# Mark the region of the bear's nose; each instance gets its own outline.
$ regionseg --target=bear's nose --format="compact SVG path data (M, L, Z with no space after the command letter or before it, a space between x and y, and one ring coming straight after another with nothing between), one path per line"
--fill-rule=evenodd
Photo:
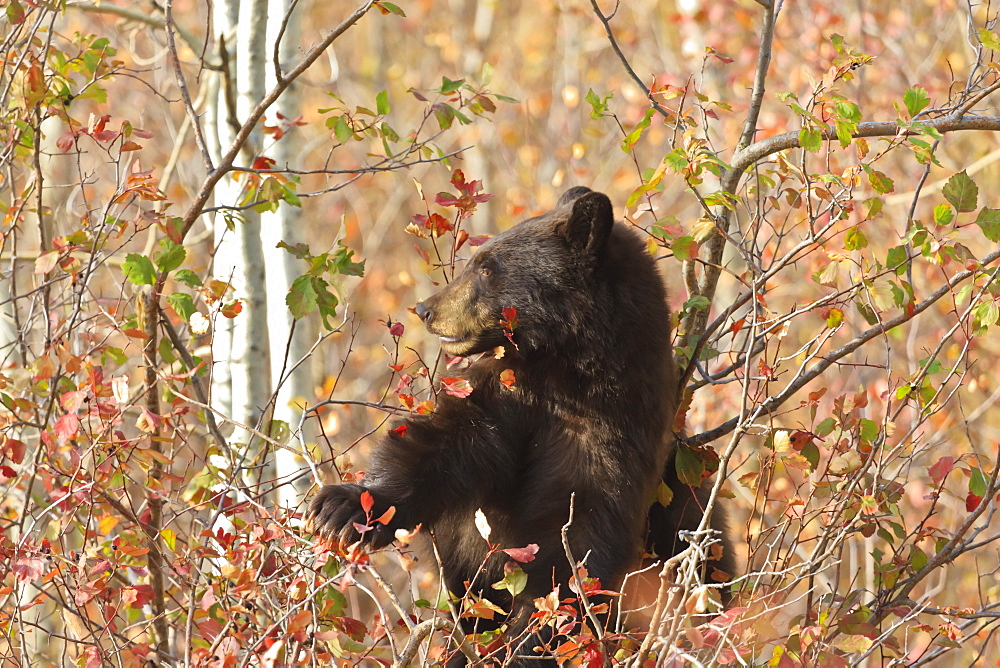
M426 305L426 302L419 302L415 308L415 312L422 321L427 322L431 316L432 312L430 308Z

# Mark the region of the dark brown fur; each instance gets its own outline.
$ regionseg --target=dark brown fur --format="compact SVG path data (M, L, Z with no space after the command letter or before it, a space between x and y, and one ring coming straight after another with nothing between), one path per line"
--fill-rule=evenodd
M573 554L606 589L620 586L623 576L638 564L644 546L667 558L684 547L677 531L696 528L701 518L701 503L689 487L679 484L674 473L672 420L676 407L676 384L665 290L654 263L638 234L616 221L607 196L576 187L564 194L557 209L523 222L486 243L452 283L418 306L417 311L450 354L469 355L506 347L502 359L487 353L459 373L475 390L462 399L440 393L434 414L405 418L406 433L389 432L375 448L363 486L344 484L324 487L311 504L314 523L321 530L353 542L359 538L352 524L366 521L358 499L365 489L375 498L374 518L390 506L397 507L392 522L365 533L365 540L375 548L390 543L398 527L412 528L419 522L435 531L448 587L454 594L464 594L467 586L511 612L509 632L514 637L524 629L534 608L531 600L548 594L557 583L565 597L571 572L560 541L560 529L567 520L571 494L575 494L575 518L568 535ZM474 525L475 509L482 508L492 528L491 542L505 548L538 544L537 558L521 565L528 576L526 589L515 599L489 586L504 578L505 555L494 556L480 569L487 547ZM519 324L513 333L516 349L507 341L500 317L504 307L516 307ZM649 503L661 478L674 490L674 501L667 508ZM511 368L517 380L513 390L500 383L500 373ZM718 567L732 573L731 549Z

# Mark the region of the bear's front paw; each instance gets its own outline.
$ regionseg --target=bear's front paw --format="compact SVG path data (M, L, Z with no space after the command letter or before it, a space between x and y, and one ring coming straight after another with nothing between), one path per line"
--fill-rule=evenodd
M314 531L326 537L335 539L344 545L350 545L360 540L374 549L383 547L391 542L395 536L389 525L383 524L378 520L383 517L389 505L378 502L372 491L355 484L344 483L324 486L310 504L309 520ZM365 491L372 496L366 499L362 498Z

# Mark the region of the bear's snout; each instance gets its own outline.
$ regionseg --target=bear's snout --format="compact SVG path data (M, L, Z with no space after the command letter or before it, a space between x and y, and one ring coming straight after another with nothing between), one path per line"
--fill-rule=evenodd
M416 314L423 322L427 323L432 315L432 310L428 307L426 302L418 302L414 309Z

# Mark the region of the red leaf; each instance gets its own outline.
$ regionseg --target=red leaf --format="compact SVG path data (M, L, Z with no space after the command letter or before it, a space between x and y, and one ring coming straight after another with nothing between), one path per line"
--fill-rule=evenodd
M0 452L15 464L19 464L23 461L26 451L26 444L21 441L14 439L5 437Z
M259 156L254 160L253 167L255 169L272 169L276 164L275 160L271 158L264 156Z
M120 150L123 152L139 150L143 147L141 145L131 140L126 140L123 144Z
M439 237L453 229L453 225L444 217L436 213L432 213L428 219L424 223L424 227L430 231L434 237Z
M95 647L88 647L85 651L86 660L83 668L101 668L103 661L99 650Z
M361 493L360 500L361 505L366 514L370 513L372 508L374 504L374 500L370 492L366 490Z
M30 582L39 578L44 574L44 567L45 563L43 559L36 557L24 557L14 561L11 568L16 580L23 582Z
M538 544L530 544L522 548L511 548L503 550L506 554L516 561L521 563L525 563L533 561L539 549Z
M979 506L983 499L976 495L971 492L969 492L966 499L966 508L967 512L972 512L976 510Z
M939 459L936 463L929 467L928 472L936 485L940 485L951 471L954 469L954 458L950 456L946 456Z
M515 372L511 369L506 369L500 373L500 382L508 389L512 391L516 389L515 385L516 381Z
M56 147L63 152L68 152L73 147L76 135L76 133L71 130L60 136L56 143Z
M444 389L447 394L460 398L468 397L472 393L473 388L467 380L460 378L442 378L441 382Z
M212 587L208 587L200 601L200 607L203 611L208 612L212 606L217 601Z
M60 442L65 442L77 435L79 428L79 417L74 413L68 413L57 420L53 428L55 434Z
M584 664L587 668L600 668L604 663L604 656L596 643L592 643L585 648L583 656Z
M472 236L468 238L468 244L472 247L477 247L482 245L487 242L491 238L488 236Z
M409 427L405 424L401 424L401 425L395 428L390 430L390 433L396 434L401 437L405 436L406 431Z

